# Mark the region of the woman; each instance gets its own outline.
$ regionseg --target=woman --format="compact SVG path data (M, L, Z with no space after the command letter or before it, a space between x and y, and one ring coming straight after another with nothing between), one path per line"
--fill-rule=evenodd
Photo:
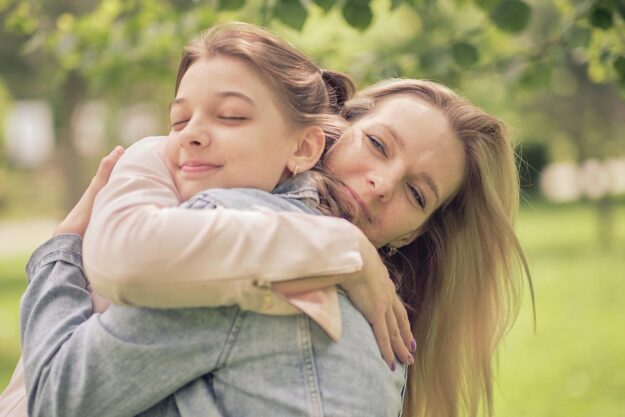
M518 188L512 150L500 122L463 101L450 91L436 84L414 81L392 81L365 90L358 99L346 105L345 117L353 123L353 128L327 157L327 167L346 184L361 210L356 213L355 221L378 247L390 243L389 254L401 296L411 307L412 322L419 347L414 367L410 371L408 396L405 406L409 415L454 415L462 406L460 398L464 396L469 414L476 414L481 401L490 411L492 382L490 374L493 349L507 322L502 314L513 310L520 285L514 267L524 264L522 253L513 232L512 225L518 202ZM421 209L406 221L397 222L397 214L405 208L407 191ZM312 287L315 279L307 279L291 283L300 289ZM426 126L431 134L427 141L419 140L420 124ZM401 237L391 242L385 233L390 229ZM420 187L414 190L406 184L407 176ZM454 166L444 166L448 157L452 157ZM412 268L418 272L418 280L412 273ZM199 375L189 375L188 382ZM437 147L443 141L447 146Z

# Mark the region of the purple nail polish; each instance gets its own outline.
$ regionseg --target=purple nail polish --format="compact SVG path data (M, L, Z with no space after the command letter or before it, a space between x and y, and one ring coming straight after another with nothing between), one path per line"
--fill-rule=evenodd
M394 360L393 362L392 362L390 367L391 371L395 371L396 369L396 364Z
M416 341L413 339L410 344L410 352L414 353L416 350Z

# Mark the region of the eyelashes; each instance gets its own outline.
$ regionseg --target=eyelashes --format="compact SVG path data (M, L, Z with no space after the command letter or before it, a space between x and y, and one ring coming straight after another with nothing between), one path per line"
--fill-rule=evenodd
M378 139L374 136L369 134L366 134L366 136L369 141L375 149L379 151L384 157L388 156L386 148L382 141Z
M388 158L388 151L383 141L379 139L375 136L370 134L365 134L367 139L375 150L379 153L386 158ZM419 187L408 183L407 186L409 190L410 194L416 203L423 209L425 208L426 202L425 198Z

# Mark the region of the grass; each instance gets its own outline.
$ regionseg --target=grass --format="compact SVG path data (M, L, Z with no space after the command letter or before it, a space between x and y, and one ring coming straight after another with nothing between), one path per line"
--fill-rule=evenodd
M0 370L0 388L3 389L8 384L19 355L20 350L19 339L19 300L26 287L27 283L24 270L28 255L19 257L6 259L0 259Z
M625 417L625 331L625 305L622 301L625 291L625 204L620 204L614 213L613 244L609 249L602 247L597 236L597 214L591 205L577 205L554 208L524 209L519 224L519 233L527 252L534 280L538 320L536 334L532 327L530 304L527 299L516 325L506 339L500 353L500 362L496 393L496 415L508 417L524 416L541 417Z
M613 247L607 250L599 244L597 236L597 214L590 204L524 208L519 223L519 232L530 262L535 284L538 325L534 334L528 296L517 322L501 347L495 399L496 416L508 417L625 417L625 304L622 300L625 295L625 204L621 201L614 210ZM26 256L0 261L0 389L7 384L19 353L18 312L19 298L26 285L23 270Z

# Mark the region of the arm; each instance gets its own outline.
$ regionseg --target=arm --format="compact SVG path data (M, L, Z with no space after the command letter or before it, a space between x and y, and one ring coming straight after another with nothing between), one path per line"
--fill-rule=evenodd
M342 283L351 299L372 325L382 352L389 365L393 360L393 350L408 364L412 359L407 348L414 343L404 308L396 297L386 269L379 258L375 249L360 230L348 222L334 218L274 212L245 212L230 210L197 211L168 207L178 202L174 185L163 161L164 138L147 138L133 146L115 168L109 183L98 196L85 243L85 259L92 259L92 269L87 268L94 289L116 301L158 307L212 306L238 304L244 308L270 313L269 309L254 308L265 292L252 284L257 280L273 283L303 277L299 291L283 288L285 294L311 290ZM274 313L279 313L280 300L276 299ZM289 304L282 302L283 311Z
M163 161L163 138L147 138L129 148L116 167L108 184L98 196L84 244L85 269L94 289L114 302L159 307L182 307L227 304L258 292L253 284L256 280L274 282L296 278L351 274L362 267L358 240L362 233L354 226L340 219L292 213L249 212L221 209L206 211L196 211L173 207L179 203L174 185ZM226 280L229 291L219 292ZM207 299L218 296L223 298L211 302Z

